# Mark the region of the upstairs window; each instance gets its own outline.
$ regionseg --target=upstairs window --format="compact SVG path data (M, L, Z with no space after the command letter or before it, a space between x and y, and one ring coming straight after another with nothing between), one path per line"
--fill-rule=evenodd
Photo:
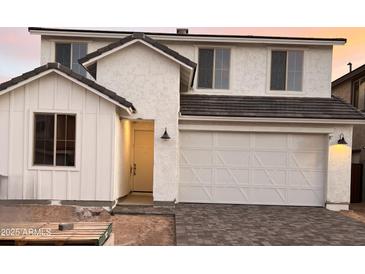
M86 76L86 71L77 61L87 55L87 44L85 43L56 43L56 62L57 62L71 69L75 72L83 76Z
M273 50L271 56L271 73L270 90L287 91L302 91L303 71L303 64L304 52L297 50L290 50L286 51L282 50Z
M66 166L71 167L75 166L75 149L76 117L75 115L55 114L45 114L35 114L34 153L34 165L51 166Z
M214 49L199 49L199 58L198 81L198 88L213 89L229 89L230 62L230 49L224 48L218 48Z

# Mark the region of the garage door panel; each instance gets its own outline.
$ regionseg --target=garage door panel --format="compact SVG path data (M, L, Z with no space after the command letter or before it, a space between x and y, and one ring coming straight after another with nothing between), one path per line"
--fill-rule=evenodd
M216 148L235 148L239 147L241 149L247 149L249 148L250 140L250 136L246 134L236 133L229 134L229 135L225 133L216 133L214 137L214 144Z
M224 203L245 204L289 205L308 206L324 206L324 188L327 175L327 157L328 139L326 135L310 134L253 133L203 132L181 132L182 140L180 148L180 178L179 201L184 202Z
M183 165L198 166L209 166L213 164L213 152L209 150L199 150L195 149L197 150L185 150L181 153L180 154L180 160Z
M288 141L287 140L287 135L280 135L273 133L272 134L268 133L258 133L256 134L255 135L254 142L253 147L254 145L255 150L269 150L276 149L274 150L286 149Z
M180 188L179 193L180 199L186 202L208 203L210 203L213 201L212 197L211 188L206 187L192 186L187 186L182 185Z
M294 170L292 171L288 171L288 185L291 186L300 186L304 187L321 188L323 187L323 180L325 177L325 172L323 171L312 171Z
M245 167L249 167L250 155L249 151L235 151L229 150L231 151L215 151L214 154L214 164L220 166L230 166L235 167L233 166Z
M286 197L285 190L281 189L273 188L251 188L249 192L250 198L251 203L256 204L278 205L284 205L286 202Z
M312 169L318 169L323 170L326 168L327 164L325 160L326 158L323 152L293 152L289 154L289 167L292 168L296 168L303 169L307 168Z
M324 192L321 190L304 190L290 189L288 190L287 191L287 202L289 205L308 206L323 206Z
M215 171L215 180L214 184L218 186L220 185L233 186L237 186L248 185L249 183L249 171L247 168L246 170L242 169L226 169L216 168Z
M223 203L242 204L249 203L248 194L249 189L247 188L236 188L230 187L224 188L216 187L218 188L214 188L212 192L213 196L212 195L213 201L214 201L218 203Z
M286 185L286 171L271 170L267 170L263 169L261 170L252 170L252 178L251 185L256 186L260 186L264 185L268 186L273 185L279 186L282 185Z
M253 167L286 167L287 163L286 159L287 157L287 153L285 152L262 151L261 151L257 151L252 153L253 157Z
M213 145L213 135L209 134L202 134L199 132L184 132L186 133L180 135L180 143L181 147L190 147L207 148L211 148Z
M322 151L326 151L326 147L328 146L328 139L321 135L299 134L292 134L290 135L289 136L289 148L290 150L311 151L315 150Z
M211 184L213 178L212 175L213 169L211 168L199 168L181 167L180 170L180 183L183 184L192 184L197 185L201 184L204 185Z

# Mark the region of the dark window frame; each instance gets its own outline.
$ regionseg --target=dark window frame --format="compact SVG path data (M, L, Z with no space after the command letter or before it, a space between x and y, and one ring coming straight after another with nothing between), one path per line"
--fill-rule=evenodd
M231 47L198 47L198 65L197 86L196 84L197 89L208 90L230 90L231 82L231 67L232 61L231 63L232 55L232 51ZM229 55L228 76L228 87L226 88L217 88L216 85L216 50L220 50L221 49L225 49L229 51ZM209 50L213 51L213 59L212 66L211 71L212 69L211 81L212 79L211 87L206 87L200 86L200 51L203 50Z
M33 155L32 164L33 167L44 167L67 168L76 168L76 154L77 132L77 113L63 113L41 112L35 112L33 118L34 116L33 123L34 127L33 128L33 148L32 157ZM53 117L53 127L52 131L53 135L52 140L53 144L52 151L52 163L47 163L43 164L36 161L36 145L39 140L37 137L37 115L42 116L48 116ZM73 139L68 139L64 140L59 139L58 132L58 120L59 116L65 116L67 121L69 117L73 117L74 121L74 128ZM73 155L72 164L68 164L64 163L63 165L57 163L58 160L57 155L59 154L57 148L58 142L65 142L65 143L69 142L73 143ZM68 129L66 124L65 131L69 130ZM66 146L64 151L66 156Z
M351 81L351 104L355 107L362 111L364 111L365 110L365 101L363 102L364 108L364 109L359 109L359 108L360 90L362 82L363 81L365 81L365 76L360 76L362 77L357 77L356 79ZM355 91L355 86L357 83L357 91Z
M70 45L70 54L69 66L66 66L69 68L74 71L73 65L74 64L73 59L74 45L79 44L83 44L87 47L85 48L86 52L87 55L88 51L88 46L89 46L87 42L80 42L76 41L70 42L64 41L57 41L59 42L55 42L55 63L59 59L57 55L57 46L60 45ZM83 74L78 73L80 72L75 71L77 73L81 75L86 77L87 76L87 72L85 68L82 68ZM82 58L81 56L80 58Z
M305 54L305 50L303 49L288 49L273 48L270 52L270 68L269 76L270 74L269 85L269 90L275 92L279 91L280 92L292 92L294 93L303 92L304 76L304 72ZM288 89L289 67L289 52L301 52L302 54L301 78L300 89L298 90L290 90ZM273 73L272 61L273 59L273 52L284 52L286 53L285 76L285 89L274 89L272 88L273 84L272 82L273 78L272 79Z

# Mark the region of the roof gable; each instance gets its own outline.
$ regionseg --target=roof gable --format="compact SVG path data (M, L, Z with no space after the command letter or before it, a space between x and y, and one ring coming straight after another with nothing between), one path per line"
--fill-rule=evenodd
M55 72L64 77L82 86L90 91L107 100L124 109L129 113L135 112L136 110L133 105L133 104L128 101L114 92L104 87L89 79L74 72L68 68L57 63L49 63L33 70L25 73L6 82L0 84L0 96L30 82L46 75L52 72Z
M136 43L141 43L162 55L177 63L184 69L188 71L190 75L189 80L191 86L193 83L194 77L197 65L196 63L185 57L181 55L177 52L147 36L143 33L133 33L133 34L108 45L97 50L87 55L79 60L79 63L85 67L89 72L92 72L95 63L99 60L107 56L116 52L132 45Z

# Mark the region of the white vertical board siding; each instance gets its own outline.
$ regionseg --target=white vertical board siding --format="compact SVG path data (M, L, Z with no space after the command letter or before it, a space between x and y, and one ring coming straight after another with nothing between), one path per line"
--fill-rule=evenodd
M0 182L0 199L79 200L89 200L112 201L113 173L111 166L113 165L112 149L114 145L115 106L111 103L88 91L84 88L54 73L52 73L29 83L0 97L0 174L8 176L2 178ZM60 167L33 167L32 163L33 145L34 112L38 111L54 113L73 113L77 115L76 126L76 168Z

